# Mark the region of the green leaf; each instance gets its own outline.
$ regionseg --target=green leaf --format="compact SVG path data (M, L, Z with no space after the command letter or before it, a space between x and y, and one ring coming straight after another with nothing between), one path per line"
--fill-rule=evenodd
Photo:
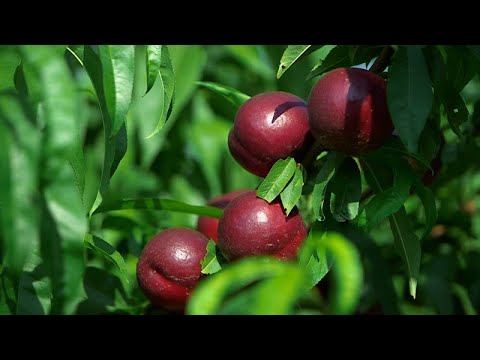
M16 312L16 302L17 304L16 295L16 290L14 284L8 276L4 272L3 274L0 266L0 315L14 315Z
M316 66L311 71L307 79L308 80L332 70L336 68L345 67L349 67L362 64L367 63L381 52L382 47L378 46L355 46L339 45L337 46L330 46L328 49L326 45L322 50L327 49L326 53Z
M237 108L238 108L245 102L250 99L250 96L243 93L231 87L211 82L197 81L197 84L206 88L217 94L222 96Z
M218 249L215 242L210 238L207 244L207 253L205 257L201 262L202 268L201 272L204 274L213 274L221 270L223 266L225 266L226 261L221 254Z
M421 253L420 242L413 230L412 224L406 214L405 207L401 205L400 209L389 217L390 226L394 239L395 248L403 260L406 267L408 277L411 296L415 298L420 265ZM368 165L364 167L365 175L365 179L373 190L377 193L382 193L388 188L387 169L392 170L385 167L367 160L364 162ZM402 170L399 174L404 173Z
M131 79L131 73L123 74L124 68L127 67L127 58L123 65L115 69L114 78L108 71L108 69L112 70L111 65L111 61L105 60L108 64L103 64L101 59L93 50L90 46L84 46L84 64L88 74L94 86L99 102L102 113L103 121L105 143L103 165L100 186L95 202L90 210L91 215L101 203L108 189L109 182L126 151L127 145L127 137L124 116L121 121L124 124L120 127L118 132L114 135L114 122L119 123L118 119L115 121L112 116L108 103L115 103L115 94L111 93L111 89L115 84L115 79L120 78L127 79ZM125 114L131 98L127 96L120 101L121 105L118 112L119 116L127 115ZM115 63L122 64L121 57ZM127 86L121 90L126 91Z
M389 110L392 117L393 123L402 141L410 151L416 153L418 150L418 144L421 133L424 128L433 103L433 95L427 65L421 49L416 46L400 46L395 55L392 63L389 69L389 79L387 85L387 98Z
M451 290L457 297L459 299L464 311L465 315L477 315L477 312L470 299L470 297L467 290L462 286L459 284L455 283L451 285Z
M98 237L91 234L86 234L84 240L84 246L89 249L102 255L103 256L115 265L116 265L123 277L127 284L129 283L128 276L128 271L126 267L125 261L121 254L112 246L104 240Z
M98 54L101 65L101 81L103 85L103 94L107 111L111 122L111 137L115 136L125 122L132 98L132 94L134 77L134 45L98 45Z
M306 55L311 47L311 45L289 45L284 52L280 61L279 67L277 73L277 79L279 79L292 65L302 57Z
M423 205L425 213L425 228L421 240L424 240L431 232L437 220L437 212L436 207L435 198L431 189L423 185L421 181L418 179L414 186L415 193L417 194L421 201Z
M414 299L416 296L416 290L418 279L421 256L421 251L419 239L418 239L413 230L412 224L408 218L404 206L400 210L393 215L389 217L390 225L395 242L395 247L397 251L401 256L406 266L409 279L409 284L410 294Z
M34 127L32 116L27 106L11 92L2 92L0 96L0 143L2 147L0 154L0 209L1 233L3 260L3 271L7 271L12 276L12 280L17 284L28 255L39 243L39 228L40 215L37 203L37 190L39 183L40 157L40 132Z
M220 218L224 210L211 206L199 206L187 204L176 200L156 198L140 198L138 199L127 199L117 200L107 203L102 204L94 213L95 214L112 211L136 209L164 210L168 211L192 214L216 218Z
M337 221L341 222L353 220L358 214L360 197L361 197L361 176L357 164L354 159L348 157L336 168L335 175L330 182L329 189L331 191L330 204L330 209L333 216Z
M293 209L295 207L301 196L304 183L303 173L300 168L296 167L295 169L295 173L293 177L285 188L281 193L280 196L282 204L286 212L287 217Z
M364 210L366 214L367 227L367 231L371 231L376 226L381 223L384 219L398 211L402 207L409 195L411 185L416 178L416 176L408 165L401 161L396 161L394 169L394 182L392 187L388 188L383 191L376 194L368 203L365 207ZM371 166L369 166L369 160L364 160L364 164L368 169L368 176L372 176L373 171Z
M53 300L52 283L51 277L47 270L39 253L39 248L33 248L26 263L19 283L18 290L16 313L18 315L39 315L50 314Z
M14 77L16 70L20 63L20 57L14 46L5 46L4 44L0 50L0 65L1 63L0 72L0 91L2 90L11 88L11 89L15 88Z
M313 236L313 232L311 231L299 251L298 257L300 266L304 268L307 275L307 287L311 288L318 284L330 270L333 262L331 256L329 256L324 248L318 249L316 241ZM316 232L316 237L322 236L324 234Z
M459 126L467 121L469 116L469 112L463 99L460 94L449 89L446 94L442 97L447 117L449 123L451 128L457 136L462 137L462 132Z
M291 313L297 300L305 291L304 275L300 268L294 265L271 258L255 257L242 259L229 265L217 273L202 280L194 290L187 304L186 313L192 315L222 313L222 304L229 295L255 282L262 281L252 289L254 296L249 296L253 301L244 301L245 306L241 306L242 314L287 314ZM250 291L239 292L237 296L248 296Z
M289 181L294 175L296 168L296 163L294 158L288 158L284 160L280 159L274 164L265 178L259 186L256 192L257 196L265 200L270 203L282 192Z
M161 130L171 114L174 105L175 97L175 74L167 45L147 45L147 93L152 88L156 78L161 83L163 91L162 102L162 113L154 131L146 139L150 138L157 134Z
M338 167L345 158L346 157L342 153L330 152L326 157L326 159L316 176L312 196L313 211L316 219L322 222L325 218L323 210L325 195L327 186L329 182L333 176L335 172L335 168Z

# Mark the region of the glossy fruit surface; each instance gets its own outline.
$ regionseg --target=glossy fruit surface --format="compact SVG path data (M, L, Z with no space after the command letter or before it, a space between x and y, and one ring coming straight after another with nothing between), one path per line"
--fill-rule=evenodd
M276 91L261 94L254 96L245 102L239 109L236 115L234 124L229 134L228 143L231 154L243 168L254 174L265 178L275 161L291 156L295 157L303 153L308 145L311 145L313 139L309 131L308 111L304 100L290 93Z
M360 155L379 148L392 134L393 126L387 105L385 80L379 76L367 70L352 68L338 68L327 73L316 82L311 91L308 103L308 108L311 131L317 140L327 149L339 151L352 155Z
M229 260L251 256L266 255L271 255L284 260L293 259L307 234L307 228L297 208L295 208L287 217L279 200L275 200L271 203L257 197L255 191L250 191L233 200L225 209L219 223L218 232L218 246L224 256Z
M179 310L183 309L191 292L201 277L201 262L206 254L207 238L199 232L191 229L183 228L173 228L161 232L149 241L142 252L137 265L137 278L139 285L145 294L154 305L171 309Z

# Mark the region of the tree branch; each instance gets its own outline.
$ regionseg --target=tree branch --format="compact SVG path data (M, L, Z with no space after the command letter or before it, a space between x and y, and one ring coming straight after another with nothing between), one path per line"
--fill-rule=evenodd
M382 49L382 51L369 70L377 74L381 73L382 72L390 65L392 58L393 55L395 51L392 46L388 45Z

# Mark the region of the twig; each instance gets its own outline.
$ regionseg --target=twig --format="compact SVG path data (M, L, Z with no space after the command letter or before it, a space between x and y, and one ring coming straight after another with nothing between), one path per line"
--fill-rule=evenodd
M382 51L369 70L377 74L381 73L382 72L390 65L392 57L395 51L389 44L382 49Z

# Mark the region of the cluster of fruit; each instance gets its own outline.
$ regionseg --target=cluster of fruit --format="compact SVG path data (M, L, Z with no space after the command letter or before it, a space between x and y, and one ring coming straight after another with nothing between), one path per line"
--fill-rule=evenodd
M244 103L239 109L228 138L230 152L240 165L257 176L265 177L277 160L292 157L300 162L316 140L324 149L340 151L349 155L360 155L379 148L392 133L393 127L387 105L385 80L370 71L352 68L338 68L324 75L312 88L308 103L295 95L283 92L272 92L256 95ZM209 205L225 209L220 219L201 217L198 222L197 230L183 228L169 229L158 234L145 246L137 266L137 277L140 287L154 305L174 310L183 310L187 300L201 276L201 262L206 254L206 246L209 238L214 240L224 257L229 261L249 256L268 255L285 260L294 259L308 231L297 207L287 216L278 198L270 203L256 196L255 190L241 190L212 199Z

